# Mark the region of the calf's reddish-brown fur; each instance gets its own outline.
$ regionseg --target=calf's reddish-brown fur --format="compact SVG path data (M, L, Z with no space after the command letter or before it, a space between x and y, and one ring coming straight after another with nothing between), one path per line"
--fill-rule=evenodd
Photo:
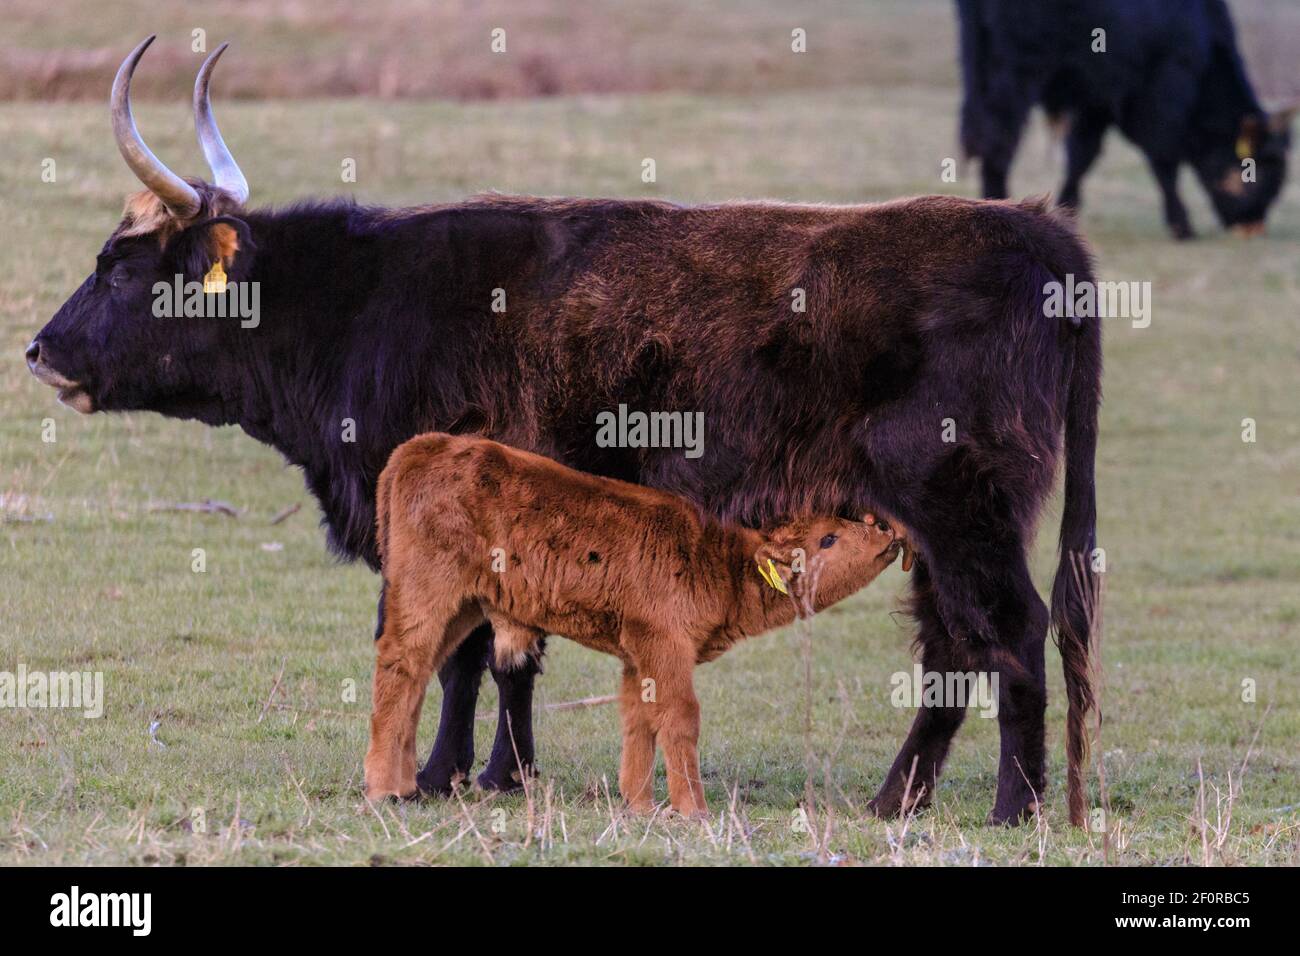
M901 534L869 515L861 522L826 517L797 520L768 533L708 521L686 500L662 491L578 472L541 456L475 437L432 433L398 446L378 481L378 535L384 572L386 612L377 650L370 746L364 765L367 797L408 796L416 791L415 734L427 681L471 631L486 619L494 627L498 665L524 661L545 634L556 633L619 658L624 664L621 695L623 739L619 786L630 806L641 811L653 805L653 773L656 745L664 754L671 805L685 815L707 811L698 766L699 706L691 684L694 666L717 657L739 640L784 625L845 598L877 577L905 547Z

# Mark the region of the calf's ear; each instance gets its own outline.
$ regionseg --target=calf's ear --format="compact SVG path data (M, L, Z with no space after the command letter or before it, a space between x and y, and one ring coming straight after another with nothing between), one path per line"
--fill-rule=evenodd
M256 250L247 224L241 219L230 216L220 216L195 224L174 237L169 244L168 251L177 270L183 274L186 281L202 281L219 263L229 281L243 281L250 274Z
M782 593L787 593L786 585L793 577L794 573L789 556L783 554L769 545L764 545L754 554L754 559L757 566L758 573L769 586Z

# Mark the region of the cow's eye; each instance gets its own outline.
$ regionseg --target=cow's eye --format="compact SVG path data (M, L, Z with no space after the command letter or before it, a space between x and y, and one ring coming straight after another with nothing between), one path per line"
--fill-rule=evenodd
M129 275L125 267L118 265L111 270L109 276L109 284L114 289L120 289L124 287L129 279Z
M829 549L838 539L838 535L834 533L829 533L820 540L820 549Z

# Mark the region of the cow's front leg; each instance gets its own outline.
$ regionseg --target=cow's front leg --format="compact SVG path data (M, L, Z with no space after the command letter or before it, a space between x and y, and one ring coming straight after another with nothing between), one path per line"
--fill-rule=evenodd
M1177 178L1178 164L1174 161L1151 159L1150 164L1162 194L1165 220L1172 234L1176 239L1183 240L1194 238L1194 234L1187 211L1177 192Z
M520 665L502 668L497 666L495 655L491 656L490 665L499 693L498 720L495 741L487 766L476 780L482 789L507 792L521 788L524 776L536 774L532 721L532 704L534 679L541 671L541 659L545 649L545 640L541 639Z
M417 778L420 791L430 794L449 795L457 783L468 778L474 762L474 735L475 713L482 673L486 667L491 646L492 632L488 624L475 628L438 673L443 695L438 733L427 763Z

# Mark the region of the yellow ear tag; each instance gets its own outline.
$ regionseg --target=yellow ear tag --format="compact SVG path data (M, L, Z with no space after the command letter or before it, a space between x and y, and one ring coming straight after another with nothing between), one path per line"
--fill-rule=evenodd
M1251 156L1251 140L1245 136L1241 136L1236 143L1236 154L1239 160L1243 160Z
M767 564L767 569L770 576L768 583L779 592L783 594L788 594L787 589L771 558L769 558Z
M219 258L203 278L203 290L205 294L224 294L227 290L227 275Z

